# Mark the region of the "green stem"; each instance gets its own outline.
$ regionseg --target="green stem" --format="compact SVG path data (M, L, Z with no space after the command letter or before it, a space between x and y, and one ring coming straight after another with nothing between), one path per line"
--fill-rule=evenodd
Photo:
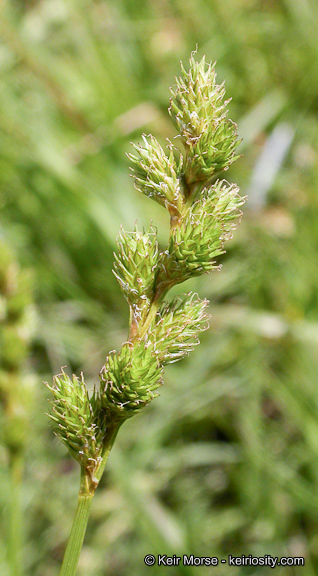
M10 488L10 506L9 529L8 538L7 557L10 570L10 576L21 576L22 572L21 559L21 553L22 537L21 530L22 526L21 515L21 489L23 465L23 456L18 452L12 452L10 456L10 473L11 477Z
M150 306L148 314L139 332L138 329L138 325L133 316L132 308L130 308L130 322L129 339L132 343L137 338L143 338L155 317L160 306L165 296L175 282L166 277L162 281L160 271L155 283L153 300ZM184 204L182 212L175 214L171 213L170 224L170 236L173 230L173 229L181 225L182 220L188 208L191 204L190 200Z
M141 338L144 336L147 330L155 317L161 303L161 299L156 299L158 300L154 300L150 307L149 312L145 321L142 327L138 336Z
M102 462L95 475L98 482L99 483L105 468L109 455L114 443L118 433L120 427L123 423L123 421L114 424L110 429L104 442L104 448L102 458Z
M107 460L116 437L121 423L116 423L109 431L105 440L104 448L101 465L100 465L93 482L90 474L83 468L81 470L81 479L78 499L78 503L62 565L60 576L75 576L77 569L80 554L86 530L94 494L105 467Z
M87 486L87 480L85 471L82 468L81 478L81 482L76 513L74 519L66 550L65 553L60 576L75 576L80 554L85 534L93 498L95 492L89 493L86 492Z

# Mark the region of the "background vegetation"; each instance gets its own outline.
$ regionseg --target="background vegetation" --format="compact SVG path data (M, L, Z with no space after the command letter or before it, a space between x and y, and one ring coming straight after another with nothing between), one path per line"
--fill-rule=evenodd
M129 231L137 220L147 228L152 218L163 243L169 234L165 211L134 190L125 153L131 150L130 141L140 141L142 132L151 132L160 140L175 136L167 114L170 84L179 72L179 59L185 62L198 43L198 55L217 61L218 80L226 79L227 94L232 97L231 117L238 123L243 157L230 169L229 180L238 182L243 193L249 195L242 224L223 259L223 271L187 283L189 288L210 299L211 327L189 359L168 368L161 397L121 430L95 500L79 568L79 576L113 576L158 573L142 563L145 554L243 555L306 556L306 568L276 568L277 575L318 574L318 193L317 147L318 139L318 7L315 0L64 0L16 0L0 2L0 241L10 248L21 270L32 276L33 304L29 303L29 282L22 336L31 348L23 371L28 396L26 446L23 489L23 565L26 576L57 576L76 504L79 470L60 443L54 439L46 417L48 392L41 383L66 364L69 371L84 371L87 381L96 382L107 352L126 339L128 311L111 270L116 237L121 223ZM6 558L8 499L11 489L5 433L0 451L0 573L9 575ZM210 573L208 568L166 568L169 574L197 575ZM271 574L270 568L235 569L236 576ZM235 573L227 566L217 569L220 576ZM2 370L9 369L2 353ZM5 430L5 406L1 421ZM6 342L2 332L2 350Z

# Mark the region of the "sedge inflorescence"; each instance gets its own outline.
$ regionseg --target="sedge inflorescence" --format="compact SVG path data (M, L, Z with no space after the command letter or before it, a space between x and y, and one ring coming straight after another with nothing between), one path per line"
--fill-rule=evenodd
M192 53L188 72L182 67L182 75L172 90L169 112L183 147L183 153L168 140L166 152L153 135L143 135L141 144L134 145L134 153L129 155L136 189L166 208L170 215L171 228L169 240L165 249L160 249L155 227L143 232L136 227L132 233L122 229L118 238L118 251L115 255L114 272L130 310L129 336L119 352L114 351L109 354L100 372L100 381L93 394L89 396L83 376L70 378L64 371L54 378L53 385L49 387L53 395L51 419L54 430L68 448L71 454L93 478L100 465L108 429L119 425L145 407L157 395L163 380L163 369L166 364L180 360L191 351L198 342L199 333L208 327L207 300L200 300L196 294L191 293L168 302L164 299L169 289L178 284L219 267L217 259L224 251L224 244L238 224L244 199L240 197L238 187L222 179L216 179L217 174L228 169L236 158L237 134L235 123L228 119L224 84L217 85L214 65L206 63L204 58L198 63Z

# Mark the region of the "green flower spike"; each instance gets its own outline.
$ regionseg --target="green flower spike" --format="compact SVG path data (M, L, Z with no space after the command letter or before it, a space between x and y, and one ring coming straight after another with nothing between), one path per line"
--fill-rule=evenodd
M53 378L53 387L46 384L53 394L52 409L52 413L47 415L51 418L53 431L61 440L66 446L71 454L79 463L84 468L89 472L92 480L94 481L94 475L101 462L101 454L106 428L103 413L98 410L98 397L94 392L90 399L88 392L82 373L79 379L74 374L71 380L63 369L61 373Z
M180 135L186 151L186 157L184 165L185 177L188 187L194 183L208 181L217 173L223 170L227 170L234 160L238 158L235 154L235 149L237 145L237 127L235 123L227 119L227 105L230 100L224 100L225 93L224 82L220 86L216 82L215 64L206 65L204 56L200 62L196 62L193 53L190 59L190 68L188 73L182 65L183 76L178 79L176 87L170 90L172 94L169 111L172 120Z
M100 373L101 386L100 386L102 402L106 413L112 421L121 421L133 415L151 401L154 397L158 396L157 389L162 383L162 366L159 359L160 355L155 341L145 340L136 340L133 344L129 343L125 343L118 354L114 352L107 357L106 362Z
M162 270L158 278L158 284L162 286L170 286L221 267L216 263L215 258L224 253L224 242L230 239L242 214L240 208L246 200L238 195L239 188L234 184L230 184L223 180L217 182L202 192L200 198L193 203L185 213L180 225L172 229L167 250L162 255Z
M217 86L214 66L205 64L204 57L199 63L191 55L189 73L182 67L183 77L177 80L177 87L173 89L169 112L184 145L185 155L168 143L168 154L153 136L143 136L143 145L134 145L136 153L127 155L132 162L136 189L162 205L170 213L170 235L167 246L160 252L155 229L151 227L148 232L140 232L137 227L130 234L122 230L118 239L118 252L115 256L114 272L130 308L129 336L119 352L110 352L100 372L99 390L89 397L83 378L70 380L64 372L55 378L51 388L54 398L51 418L55 432L67 446L71 454L81 465L81 482L78 507L63 563L61 576L74 576L85 531L92 498L118 431L124 421L139 412L157 396L166 364L178 361L189 353L198 342L198 335L208 327L207 300L201 301L194 293L167 303L164 299L169 289L177 284L219 267L214 260L224 252L224 243L232 234L241 215L240 208L245 200L238 195L238 187L223 180L212 181L217 173L228 168L235 159L235 148L237 144L236 125L227 118L224 84Z
M170 303L164 303L158 311L152 328L148 336L150 340L156 343L159 353L159 358L162 365L175 362L181 359L192 351L195 345L199 344L198 334L207 329L209 317L205 312L208 302L207 300L200 300L196 294L190 293L183 299L177 297Z
M145 318L149 310L150 304L154 294L154 286L156 270L158 262L159 252L155 229L152 226L147 233L141 233L135 225L135 232L128 233L122 230L117 241L119 251L118 254L114 254L115 260L113 270L114 275L118 281L130 308L130 322L131 328L135 333L138 329L138 326Z
M169 155L167 156L157 140L151 135L148 136L142 135L144 146L132 144L139 155L128 154L128 158L134 163L134 168L131 169L135 179L135 188L143 193L168 209L171 215L179 215L182 210L183 202L183 198L180 185L180 178L182 167L182 157L180 154L178 165L173 152L173 147L171 143L168 143Z

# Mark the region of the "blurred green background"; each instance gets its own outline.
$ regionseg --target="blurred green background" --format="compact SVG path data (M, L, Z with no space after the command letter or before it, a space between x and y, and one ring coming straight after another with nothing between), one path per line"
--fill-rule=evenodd
M160 398L122 428L95 499L78 571L79 576L169 574L268 575L271 568L147 568L142 560L146 554L242 555L305 556L306 568L275 568L278 575L318 574L318 169L318 6L316 0L3 0L0 4L0 226L1 254L8 248L21 274L32 278L33 296L26 300L23 321L17 328L20 340L29 343L28 358L19 345L13 351L24 388L17 388L16 402L28 395L25 463L23 487L23 564L25 576L57 576L76 505L79 469L50 431L47 416L49 394L42 382L66 365L69 371L84 372L86 381L93 385L108 351L119 347L127 334L128 310L111 270L119 226L132 230L136 219L146 228L152 220L164 245L169 225L165 210L134 191L126 154L145 131L163 141L176 135L168 117L169 87L197 44L198 55L217 62L218 81L226 80L227 95L232 98L229 116L238 123L242 157L225 176L249 196L241 226L228 247L221 271L187 283L182 291L193 290L210 299L211 326L189 359L168 368ZM0 574L7 576L8 496L11 492L5 431L0 449ZM1 344L5 348L5 314L2 318ZM7 362L2 352L2 370L13 370ZM5 430L5 405L0 416ZM30 289L21 282L20 295Z

